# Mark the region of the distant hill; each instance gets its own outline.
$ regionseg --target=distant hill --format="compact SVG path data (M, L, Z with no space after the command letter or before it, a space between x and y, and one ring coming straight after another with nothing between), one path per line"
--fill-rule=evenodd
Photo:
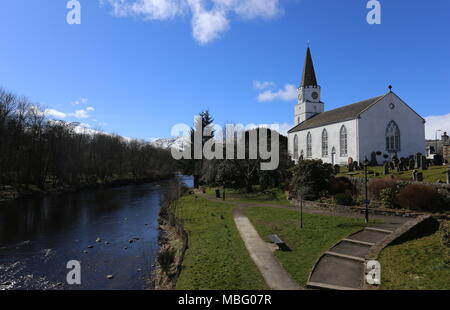
M150 144L158 148L167 149L174 147L179 150L183 150L189 145L190 141L190 137L186 137L183 136L174 138L169 138L151 139Z

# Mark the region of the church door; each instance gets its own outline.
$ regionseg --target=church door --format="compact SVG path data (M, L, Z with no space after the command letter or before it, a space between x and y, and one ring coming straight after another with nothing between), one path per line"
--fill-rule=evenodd
M336 154L336 150L334 146L332 149L331 158L333 167L336 163L335 162Z

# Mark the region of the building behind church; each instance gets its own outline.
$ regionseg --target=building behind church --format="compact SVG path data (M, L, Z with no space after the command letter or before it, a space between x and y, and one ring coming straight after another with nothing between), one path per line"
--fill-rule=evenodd
M288 132L289 152L292 158L296 161L300 159L319 159L327 163L343 165L348 163L349 159L361 162L366 158L371 159L372 153L385 154L390 156L407 157L420 153L425 154L425 120L390 89L388 93L325 112L325 103L321 101L321 88L317 81L310 49L308 46L300 87L298 89L298 102L295 107L294 127Z

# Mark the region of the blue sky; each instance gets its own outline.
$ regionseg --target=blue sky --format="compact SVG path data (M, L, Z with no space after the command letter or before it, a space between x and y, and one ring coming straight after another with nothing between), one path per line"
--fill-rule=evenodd
M191 124L195 114L208 107L218 123L266 124L279 123L286 127L293 122L294 97L291 90L299 84L305 54L306 42L310 41L318 79L327 110L385 93L389 84L394 85L394 91L428 121L427 136L434 137L434 129L450 130L450 18L450 2L446 0L418 1L396 0L381 0L381 25L369 25L366 20L368 0L331 1L325 0L81 0L81 25L70 25L66 23L67 0L16 0L0 2L0 86L44 105L50 114L67 121L78 121L95 128L129 137L148 139L155 137L169 137L172 126L178 123Z

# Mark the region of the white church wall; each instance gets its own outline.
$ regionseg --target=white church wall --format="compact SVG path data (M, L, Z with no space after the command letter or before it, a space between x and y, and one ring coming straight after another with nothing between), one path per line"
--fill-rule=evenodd
M399 157L407 157L418 152L425 154L425 129L423 119L419 116L405 104L402 101L399 97L392 93L390 93L376 104L363 113L358 121L359 133L359 150L360 158L363 160L365 156L370 160L371 153L379 151L384 154L388 153L386 149L386 128L391 120L395 121L400 130L400 151L398 154ZM392 102L395 106L392 110L390 106ZM384 158L378 157L379 163Z
M355 160L359 160L357 149L357 124L356 120L344 121L346 122L337 123L289 134L289 151L292 157L294 153L294 138L296 134L298 136L299 146L298 150L299 157L303 149L304 158L307 159L307 135L309 131L312 136L312 159L321 159L327 163L332 163L332 151L334 146L336 152L334 164L344 165L348 163L348 158L351 157ZM347 156L340 156L340 131L343 124L347 130ZM322 133L324 128L327 128L328 138L328 157L322 157Z

